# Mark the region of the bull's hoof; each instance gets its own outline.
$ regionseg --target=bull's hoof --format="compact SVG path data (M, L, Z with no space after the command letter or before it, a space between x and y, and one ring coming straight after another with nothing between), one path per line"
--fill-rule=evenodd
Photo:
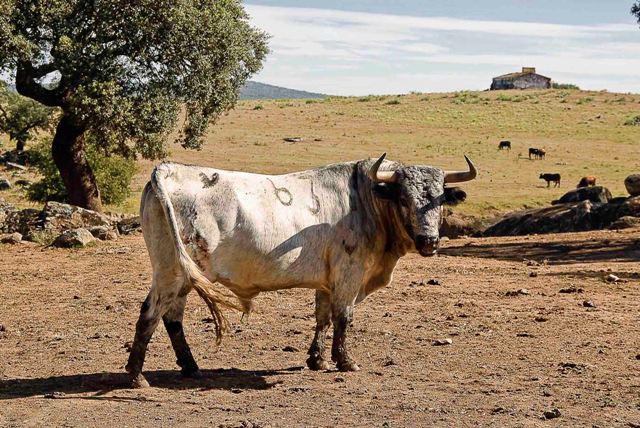
M138 375L132 377L131 380L131 387L134 388L147 388L150 386L149 384L142 374L138 374Z
M316 371L320 371L329 370L329 364L321 357L310 356L307 360L306 362L309 369Z
M195 369L191 368L185 368L181 369L181 373L183 377L187 378L196 379L201 379L203 376L200 370L196 367Z
M349 360L349 361L337 363L337 369L342 372L356 371L360 370L359 366L354 362Z

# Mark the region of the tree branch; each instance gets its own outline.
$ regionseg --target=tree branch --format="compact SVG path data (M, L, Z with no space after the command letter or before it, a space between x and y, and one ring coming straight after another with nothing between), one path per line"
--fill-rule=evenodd
M63 101L62 97L57 91L45 89L34 80L49 73L49 71L43 74L39 74L48 69L47 64L41 66L36 69L29 61L21 61L18 63L15 82L18 93L22 95L33 99L48 107L61 107Z

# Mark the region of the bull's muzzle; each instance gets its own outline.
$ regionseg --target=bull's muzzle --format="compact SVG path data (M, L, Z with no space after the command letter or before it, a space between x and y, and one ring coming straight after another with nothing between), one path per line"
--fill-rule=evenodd
M435 236L421 235L417 235L415 238L415 243L416 249L423 257L431 256L435 255L438 248L439 241L439 237Z

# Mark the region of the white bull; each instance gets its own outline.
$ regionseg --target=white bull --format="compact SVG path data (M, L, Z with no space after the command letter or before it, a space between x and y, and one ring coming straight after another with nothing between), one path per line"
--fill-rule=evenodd
M384 160L384 155L375 162L367 160L336 164L313 170L283 175L263 175L168 163L157 166L143 193L140 208L143 231L153 270L152 287L141 308L134 341L127 366L134 386L147 386L142 371L147 344L162 317L184 376L197 376L199 371L185 338L182 323L187 294L193 287L210 307L219 342L226 324L220 306L236 307L212 286L217 281L238 297L245 312L251 309L251 299L261 292L298 287L316 289L316 333L309 351L308 366L315 370L328 368L323 356L326 331L333 321L334 329L332 359L341 371L358 370L358 366L348 355L345 340L354 305L373 291L388 284L398 259L408 252L416 251L425 256L433 255L437 248L443 203L455 203L467 196L460 189L445 189L444 184L472 180L477 174L468 158L469 172L446 172L430 166L408 166Z

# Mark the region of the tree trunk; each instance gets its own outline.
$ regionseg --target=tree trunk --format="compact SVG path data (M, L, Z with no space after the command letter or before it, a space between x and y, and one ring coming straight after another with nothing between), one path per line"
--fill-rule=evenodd
M52 146L53 159L63 180L71 204L96 211L102 212L102 205L100 195L96 180L85 153L84 127L76 125L68 115L63 115L57 127Z

